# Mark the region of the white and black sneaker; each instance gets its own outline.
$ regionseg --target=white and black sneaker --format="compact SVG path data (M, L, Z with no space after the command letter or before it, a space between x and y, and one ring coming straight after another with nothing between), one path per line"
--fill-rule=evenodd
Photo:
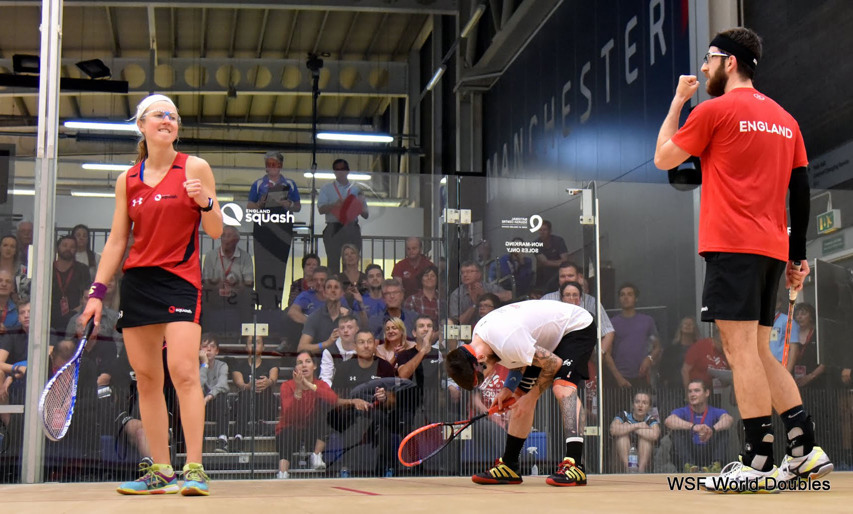
M834 470L834 465L820 446L814 446L810 453L801 457L794 457L786 455L780 467L780 480L786 481L796 479L818 479L828 474Z
M700 485L704 490L719 493L778 493L779 469L775 465L771 470L763 472L745 465L740 460L728 464L722 470L718 476L712 476L704 478Z

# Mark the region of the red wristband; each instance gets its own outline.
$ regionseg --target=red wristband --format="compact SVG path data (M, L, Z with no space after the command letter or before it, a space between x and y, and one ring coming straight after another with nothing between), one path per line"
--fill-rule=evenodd
M90 288L88 293L88 297L103 300L106 294L107 288L105 284L97 282L93 282Z

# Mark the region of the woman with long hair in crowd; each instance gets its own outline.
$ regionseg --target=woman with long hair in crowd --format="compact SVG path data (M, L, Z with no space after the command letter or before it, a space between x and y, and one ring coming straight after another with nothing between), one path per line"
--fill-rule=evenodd
M343 286L346 291L350 285L355 286L359 292L365 292L368 290L367 277L360 269L360 253L356 245L349 243L345 243L342 247L342 268L341 277L343 281Z
M682 319L670 345L667 345L664 349L659 370L661 378L661 385L674 388L682 388L682 376L681 372L685 357L690 347L701 338L695 318L688 316Z
M139 409L154 464L142 466L142 476L137 480L121 484L117 491L123 494L180 493L184 495L209 495L208 478L201 463L204 421L204 404L199 373L201 282L198 224L215 240L222 234L222 217L216 197L214 176L206 160L175 151L181 120L173 100L163 95L151 95L139 102L134 119L141 136L136 164L117 178L115 190L116 205L111 228L85 310L79 319L82 325L94 316L96 326L100 321L108 283L118 271L132 229L134 241L124 264L120 295L122 316L116 327L123 332L126 351L137 378ZM188 461L183 469L184 484L179 490L177 473L172 469L168 441L168 414L163 390L164 372L161 349L165 339L167 346L168 368L178 396Z
M394 317L386 319L383 328L383 339L377 346L376 351L376 355L394 365L397 363L397 354L414 347L415 342L407 340L406 328L402 319Z
M798 303L794 311L794 319L799 326L799 334L800 344L793 347L799 347L797 354L788 356L794 360L793 374L797 384L801 389L808 387L813 389L826 387L826 364L818 364L816 333L816 312L814 307L807 303Z
M404 309L428 316L432 319L435 326L438 326L438 319L440 311L441 298L439 290L439 273L438 268L434 265L430 265L421 272L418 277L418 281L420 285L420 289L405 300L404 305Z

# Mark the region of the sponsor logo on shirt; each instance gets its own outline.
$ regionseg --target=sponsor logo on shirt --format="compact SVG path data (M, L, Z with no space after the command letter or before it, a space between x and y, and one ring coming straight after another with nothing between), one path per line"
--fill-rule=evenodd
M192 310L173 306L169 306L169 313L173 314L178 313L192 314Z
M164 195L159 194L155 195L154 200L159 202L160 201L166 199L176 199L178 195Z
M138 198L132 200L132 207L141 206L143 202L143 198L142 197L138 197Z

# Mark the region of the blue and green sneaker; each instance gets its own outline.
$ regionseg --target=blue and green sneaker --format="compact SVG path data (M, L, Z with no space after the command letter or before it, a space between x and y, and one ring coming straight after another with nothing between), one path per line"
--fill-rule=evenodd
M209 495L209 478L205 472L203 466L197 463L187 463L183 469L183 473L184 483L180 490L181 494L185 496L205 496Z
M140 478L133 481L122 483L117 489L118 493L126 495L172 494L179 492L177 476L171 465L165 464L154 464L150 458L146 457L140 461L138 468L141 474Z

